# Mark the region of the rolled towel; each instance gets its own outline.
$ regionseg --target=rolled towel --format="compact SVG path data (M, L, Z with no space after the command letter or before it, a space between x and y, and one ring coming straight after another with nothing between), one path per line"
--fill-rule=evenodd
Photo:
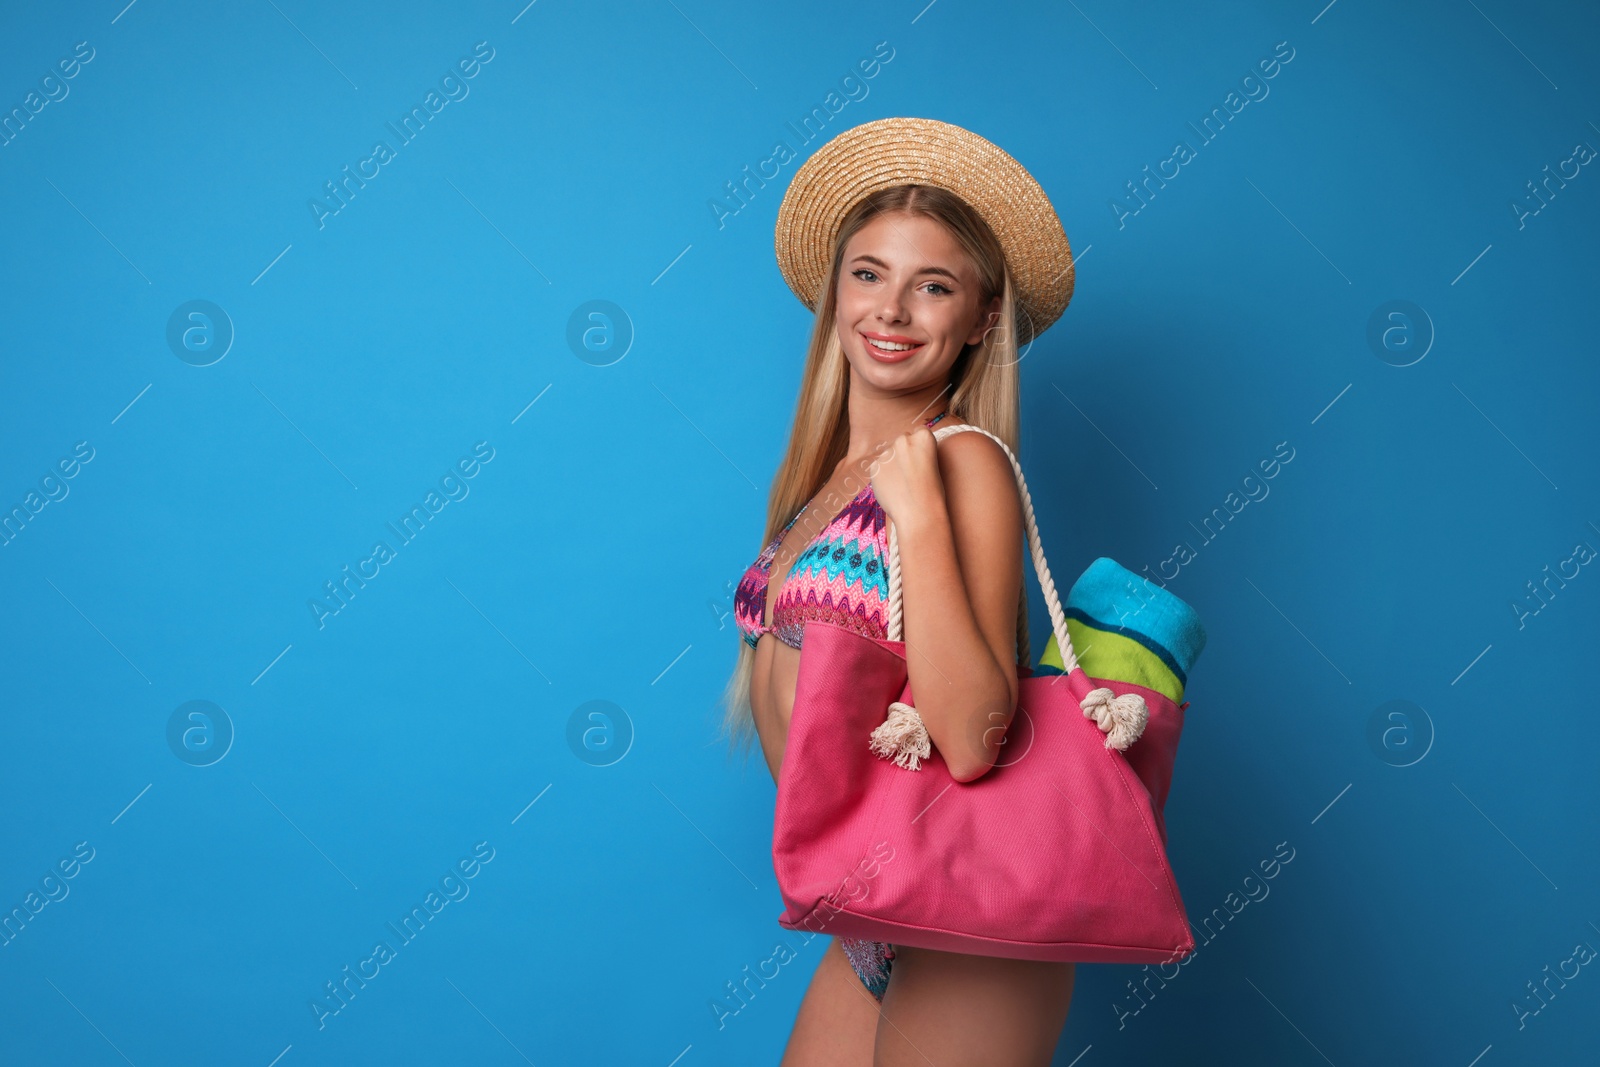
M1166 695L1176 704L1182 704L1188 674L1206 644L1206 634L1195 610L1174 594L1105 557L1097 558L1074 583L1063 606L1070 638L1082 668L1089 677L1133 683ZM1061 674L1064 664L1053 632L1039 661L1038 674Z

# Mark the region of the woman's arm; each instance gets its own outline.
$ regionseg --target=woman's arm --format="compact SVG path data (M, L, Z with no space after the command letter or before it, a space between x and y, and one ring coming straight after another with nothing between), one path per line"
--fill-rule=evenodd
M912 462L899 474L922 483L914 505L900 507L893 518L900 556L904 636L913 701L933 743L957 782L975 781L994 766L1017 704L1016 628L1022 573L1022 518L1020 498L1009 458L996 443L979 433L954 433L937 445L925 427L902 439ZM935 479L915 478L915 471L928 469L926 449L934 449Z

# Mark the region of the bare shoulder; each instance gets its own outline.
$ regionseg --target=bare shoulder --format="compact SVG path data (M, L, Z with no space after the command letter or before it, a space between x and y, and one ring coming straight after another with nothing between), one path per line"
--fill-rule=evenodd
M953 490L981 504L998 505L1003 502L1019 500L1012 463L1005 449L986 433L968 431L948 434L939 440L938 454L941 474L948 490Z

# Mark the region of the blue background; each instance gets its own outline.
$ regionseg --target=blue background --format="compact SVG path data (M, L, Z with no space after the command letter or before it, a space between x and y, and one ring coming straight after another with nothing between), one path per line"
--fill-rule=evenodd
M785 939L769 853L774 787L759 757L738 766L716 741L717 701L736 656L731 587L759 549L767 486L787 435L809 321L773 263L772 228L784 185L811 151L790 129L882 42L894 53L826 128L909 114L965 125L1014 153L1049 192L1079 258L1073 303L1025 359L1023 458L1052 565L1065 585L1099 554L1153 574L1182 541L1194 555L1164 572L1208 625L1167 814L1173 863L1192 920L1214 914L1284 842L1295 858L1134 1015L1133 967L1083 965L1056 1063L1551 1063L1587 1059L1600 1035L1600 980L1586 966L1544 1005L1528 989L1600 934L1593 698L1580 672L1600 637L1592 564L1534 600L1528 586L1600 543L1593 310L1600 175L1585 165L1534 215L1528 184L1599 138L1593 10L1546 2L995 6L923 1L772 8L715 1L325 6L290 0L228 4L10 5L0 17L0 109L10 113L84 40L94 55L0 150L6 276L0 290L0 507L18 508L80 440L94 453L0 548L4 739L0 755L0 910L18 909L80 841L94 854L0 950L0 1061L8 1064L775 1063L823 943L817 938L741 1007L726 989ZM308 1007L482 841L495 857L335 1015ZM236 336L223 359L195 367L167 343L168 319L192 299L220 306ZM409 145L387 131L483 40L494 54ZM387 531L481 441L494 451L409 545ZM1294 55L1210 144L1191 131L1281 41ZM397 554L321 625L308 603L382 539ZM383 138L396 155L321 225L309 203ZM710 204L783 138L799 156L720 214ZM1183 139L1197 155L1132 215L1127 186ZM572 346L568 324L589 300L612 301L611 332ZM186 744L167 738L174 712L193 699L221 708ZM570 741L569 722L597 699L617 706L589 744ZM1368 322L1394 299L1422 308L1375 348ZM1283 441L1294 453L1269 482L1245 480ZM1252 490L1259 497L1207 533L1202 520ZM1032 590L1035 654L1048 627Z

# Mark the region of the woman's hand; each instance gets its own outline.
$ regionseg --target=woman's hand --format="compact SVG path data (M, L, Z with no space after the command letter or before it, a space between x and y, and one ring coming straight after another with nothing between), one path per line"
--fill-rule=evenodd
M939 466L936 439L931 429L924 424L890 441L888 450L874 462L870 479L876 499L890 520L898 526L910 524L937 512L943 502L944 488Z

